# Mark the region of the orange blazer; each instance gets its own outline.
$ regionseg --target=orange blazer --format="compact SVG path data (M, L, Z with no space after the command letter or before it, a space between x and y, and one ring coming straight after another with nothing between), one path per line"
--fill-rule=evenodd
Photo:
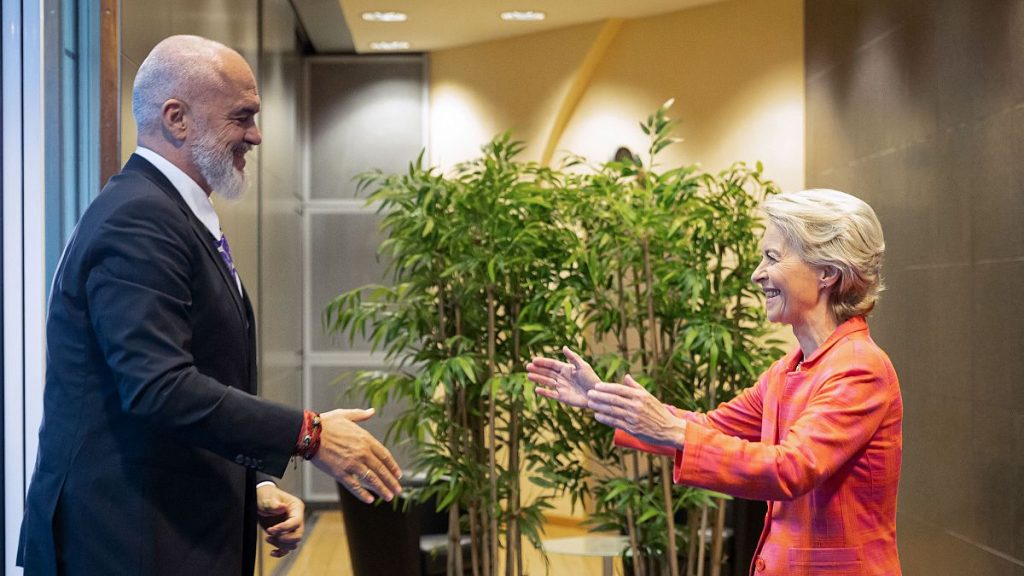
M674 457L674 481L746 498L768 501L768 512L750 573L756 576L889 576L901 574L896 543L896 499L901 464L903 408L898 380L888 356L871 340L865 318L856 316L842 324L798 369L802 354L799 348L773 364L761 377L757 384L707 414L672 409L688 421L683 449L650 445L616 429L615 444Z

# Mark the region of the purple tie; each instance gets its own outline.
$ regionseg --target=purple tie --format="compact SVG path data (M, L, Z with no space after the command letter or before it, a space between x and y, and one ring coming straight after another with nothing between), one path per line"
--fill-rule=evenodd
M217 249L227 265L231 273L233 279L237 282L237 272L233 262L229 245L226 237L222 234L217 243Z

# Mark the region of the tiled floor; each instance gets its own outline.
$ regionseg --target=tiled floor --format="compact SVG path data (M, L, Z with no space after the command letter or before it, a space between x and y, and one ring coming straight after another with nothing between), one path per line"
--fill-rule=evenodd
M306 539L294 559L276 560L265 555L270 551L264 545L263 572L264 576L316 576L320 575L343 576L354 576L348 557L348 549L342 519L339 511L315 512L312 529L307 532ZM547 571L541 553L528 544L524 544L524 576L563 576L600 576L602 568L601 559L550 554ZM580 528L555 525L547 525L545 539L583 535L586 531ZM617 576L622 574L621 562L616 558L614 572Z

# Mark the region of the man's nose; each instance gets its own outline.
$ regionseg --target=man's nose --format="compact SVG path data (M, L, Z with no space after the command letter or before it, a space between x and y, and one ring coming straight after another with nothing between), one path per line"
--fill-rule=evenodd
M254 146L259 145L262 141L262 135L257 125L253 125L251 129L247 131L245 141Z

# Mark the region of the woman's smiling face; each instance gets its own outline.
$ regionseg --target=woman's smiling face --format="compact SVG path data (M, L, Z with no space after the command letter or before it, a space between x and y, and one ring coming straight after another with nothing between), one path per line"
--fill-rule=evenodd
M822 304L819 300L828 296L820 293L822 285L820 271L804 262L797 251L774 224L768 223L761 242L762 260L750 278L765 291L767 316L769 321L799 326L809 319L810 313Z

